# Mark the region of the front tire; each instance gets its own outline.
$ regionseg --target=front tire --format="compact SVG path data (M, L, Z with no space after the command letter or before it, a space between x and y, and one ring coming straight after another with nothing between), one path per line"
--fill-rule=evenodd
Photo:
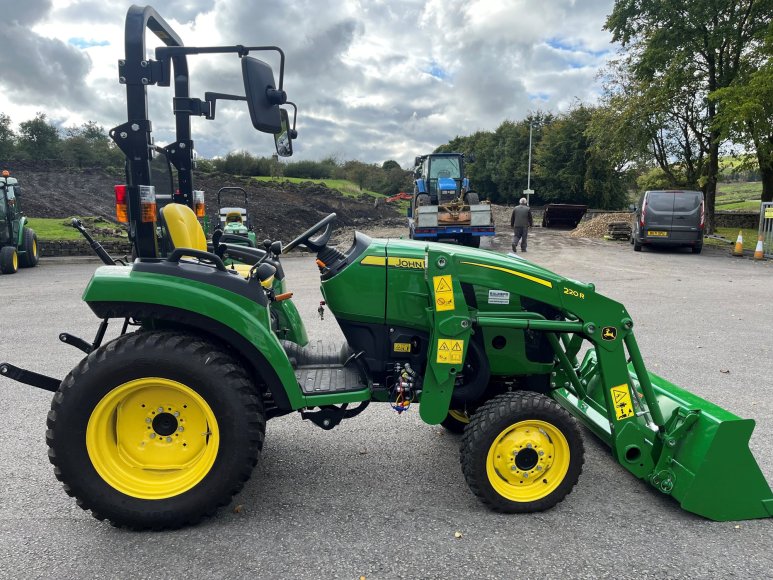
M14 246L6 246L1 248L0 249L0 271L4 274L12 274L17 272L19 265L18 254Z
M171 529L193 524L229 502L249 478L263 444L266 423L262 403L242 366L229 354L216 345L191 334L166 331L149 331L122 336L91 353L65 378L54 397L48 419L47 439L50 459L67 493L77 499L78 505L100 519L108 519L113 525L139 529Z
M584 460L584 445L575 420L553 400L541 394L526 392L508 392L493 398L477 410L464 431L461 449L462 470L472 492L484 503L496 511L508 513L526 513L546 510L561 502L577 483Z
M33 267L37 265L39 261L38 244L35 232L30 228L25 227L23 231L23 248L25 253L21 257L20 262L22 267Z

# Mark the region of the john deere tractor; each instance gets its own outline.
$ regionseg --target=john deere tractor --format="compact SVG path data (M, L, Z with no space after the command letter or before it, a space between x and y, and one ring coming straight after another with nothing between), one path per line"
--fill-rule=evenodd
M27 226L27 219L23 214L20 206L21 188L16 178L11 177L8 171L4 170L0 179L0 273L5 274L16 273L19 267L32 267L37 266L39 259L36 233Z
M634 337L635 323L622 304L596 293L594 285L566 278L523 259L474 248L421 241L373 239L356 232L348 248L329 245L335 214L329 215L286 244L276 239L263 249L214 243L210 252L192 206L190 169L180 170L180 198L164 207L157 223L147 169L151 138L145 99L147 87L175 78L176 151L190 151L188 133L179 134L191 114L207 113L204 103L188 96L186 54L229 51L240 56L252 125L285 144L291 129L279 106L284 100L281 78L276 89L270 67L248 55L261 47L186 47L152 8L131 7L126 21L127 54L120 73L127 83L129 119L111 132L128 159L126 200L137 260L118 266L101 250L106 265L96 270L82 297L101 322L92 343L66 335L66 342L84 350L84 359L61 380L2 363L0 374L55 393L47 423L48 455L68 494L98 518L135 529L163 529L192 524L230 502L251 475L263 445L266 421L290 413L328 430L377 403L402 415L416 407L425 424L441 424L461 436L461 469L472 493L492 509L510 514L546 510L564 499L578 482L585 456L579 422L607 444L620 466L692 512L716 520L773 517L773 494L748 447L754 424L685 391L647 370ZM347 340L342 344L304 345L303 321L295 315L283 319L295 332L284 334L271 313L291 303L291 293L275 282L283 276L281 256L302 245L315 253L323 296ZM146 26L166 43L148 63L143 40ZM165 255L157 249L157 228L167 237L172 251ZM121 336L105 343L105 329L116 322ZM240 260L242 268L226 267L225 260Z

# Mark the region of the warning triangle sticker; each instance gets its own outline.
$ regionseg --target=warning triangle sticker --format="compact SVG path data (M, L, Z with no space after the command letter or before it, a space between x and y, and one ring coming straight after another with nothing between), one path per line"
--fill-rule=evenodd
M439 350L449 350L448 345L447 343L443 342L440 347Z
M626 391L620 390L615 390L613 391L614 397L614 403L618 403L622 401L626 396Z
M452 348L453 351L460 351L461 349L460 345L457 341Z
M436 292L446 292L453 291L451 287L445 279L441 278L439 282L436 287Z

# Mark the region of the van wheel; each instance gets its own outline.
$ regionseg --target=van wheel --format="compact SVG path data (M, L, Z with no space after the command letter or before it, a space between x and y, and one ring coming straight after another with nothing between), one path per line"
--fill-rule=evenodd
M691 248L694 255L695 254L700 254L702 250L703 244L698 244L700 245L694 246Z
M633 247L634 251L639 252L641 251L642 247L641 243L640 243L634 239L636 238L632 239Z

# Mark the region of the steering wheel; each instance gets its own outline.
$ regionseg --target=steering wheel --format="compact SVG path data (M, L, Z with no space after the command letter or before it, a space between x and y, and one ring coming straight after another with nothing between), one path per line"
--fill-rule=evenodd
M318 252L325 247L332 234L332 223L337 216L336 213L331 213L287 244L282 249L282 254L287 254L299 245L304 245L314 252ZM324 227L324 232L312 240L311 237Z

